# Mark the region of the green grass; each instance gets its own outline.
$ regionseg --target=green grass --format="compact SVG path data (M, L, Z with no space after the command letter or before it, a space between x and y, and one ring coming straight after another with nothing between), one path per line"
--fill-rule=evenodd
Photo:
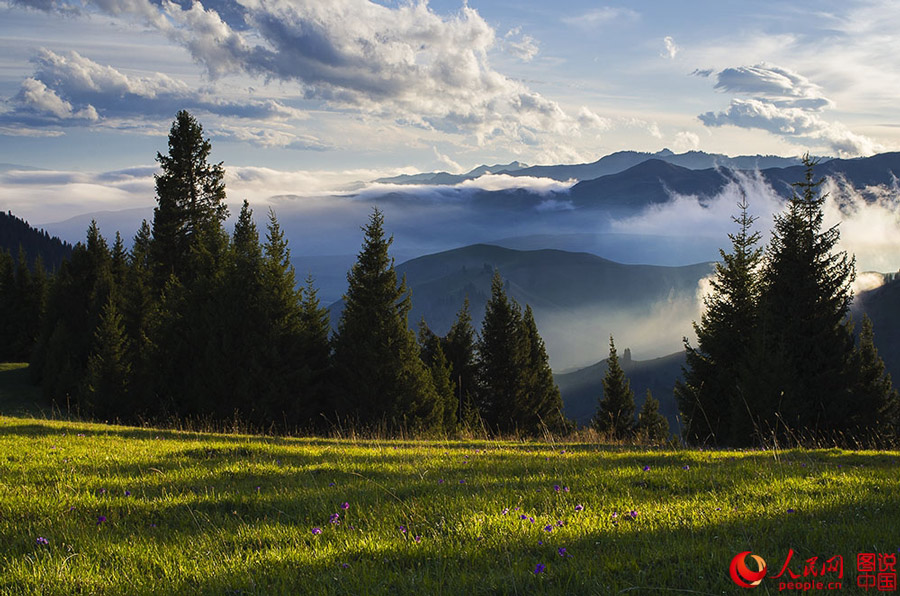
M726 571L736 553L750 549L778 571L791 547L796 551L791 567L799 573L806 558L844 556L846 593L854 593L856 552L896 552L900 546L900 454L895 452L797 451L781 452L657 451L570 444L289 439L163 431L93 424L0 417L0 594L577 594L739 593ZM776 580L768 578L758 592L777 593ZM533 573L538 562L547 566L543 574ZM333 513L340 513L339 524L328 523Z

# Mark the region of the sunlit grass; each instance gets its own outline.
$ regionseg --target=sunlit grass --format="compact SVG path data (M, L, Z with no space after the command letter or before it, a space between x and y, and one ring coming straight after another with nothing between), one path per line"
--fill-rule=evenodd
M893 452L804 451L758 452L655 451L584 444L296 439L189 433L2 417L0 427L0 594L396 594L575 594L656 593L655 588L688 589L711 594L734 594L738 589L727 576L728 563L736 553L751 549L779 567L791 547L796 551L797 571L810 556L844 555L849 587L854 585L851 567L858 552L896 552L900 544L900 454Z

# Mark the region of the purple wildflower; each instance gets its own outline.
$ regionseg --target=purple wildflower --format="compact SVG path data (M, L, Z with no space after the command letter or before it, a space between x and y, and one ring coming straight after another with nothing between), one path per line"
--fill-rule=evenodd
M529 519L530 523L534 524L535 522L534 518L533 517L529 517Z
M318 535L322 533L322 532L321 528L317 527L313 527L311 531L313 535Z
M632 519L636 519L638 515L637 511L633 510L629 512L629 514Z
M421 537L420 535L416 535L414 538L414 539L416 543L420 543L421 541Z
M330 516L329 520L331 524L338 524L340 523L339 519L340 515L339 513L334 513Z
M520 514L520 518L521 520L525 520L529 517L523 514Z
M124 496L127 497L131 496L131 492L127 490L124 491Z
M461 479L459 482L459 484L465 484L465 479Z
M795 510L793 508L789 508L788 510L787 508L787 513L790 514L795 513Z
M559 485L554 485L554 487L553 488L555 492L560 492L561 488Z
M575 511L578 512L582 511L584 509L583 505L579 504L578 503L575 507Z
M650 471L651 469L652 468L648 465L646 465L643 467L643 471L646 472Z
M549 533L550 532L552 532L553 528L553 526L552 525L548 525L544 527L544 530Z
M533 573L536 575L542 573L544 573L546 568L544 564L540 563L538 563L535 568Z
M345 502L341 504L341 509L345 510L349 509L350 505L349 502Z
M566 549L565 547L562 547L558 548L558 555L561 557L565 557L566 555Z
M568 486L564 486L563 489L563 491L567 493L569 492L569 488Z
M332 481L330 484L329 482L329 487L334 487L335 485L334 481L333 483Z
M556 523L557 527L562 527L565 525L563 521L562 520L558 520Z
M690 466L689 465L685 465L681 468L684 470L689 470L690 468Z
M618 513L614 511L611 515L612 518L615 519L618 517Z
M501 513L503 515L507 515L509 512L509 508L504 508Z
M341 566L344 570L345 569L349 568L349 564L347 563L342 563Z
M398 529L402 534L406 534L407 533L407 529L405 526L401 525L400 525Z
M98 516L97 521L97 525L99 525L107 521L107 519L106 517L101 515L102 516Z
M44 546L49 545L49 540L43 537L37 537L36 542L38 545L42 545Z

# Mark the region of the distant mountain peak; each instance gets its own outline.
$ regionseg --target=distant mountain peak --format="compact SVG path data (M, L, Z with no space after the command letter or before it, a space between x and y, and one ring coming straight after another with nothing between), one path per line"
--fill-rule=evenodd
M670 157L675 155L676 154L667 148L665 148L654 154L657 157Z

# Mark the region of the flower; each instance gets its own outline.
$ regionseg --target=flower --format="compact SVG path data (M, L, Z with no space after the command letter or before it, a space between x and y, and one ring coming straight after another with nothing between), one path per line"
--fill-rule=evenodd
M420 535L416 535L414 538L414 539L416 543L420 543L421 541L421 537Z
M43 537L37 537L36 542L39 545L45 545L43 546L49 545L49 540Z
M556 524L559 527L563 527L565 525L563 521L562 520L558 520Z
M789 508L788 510L787 508L787 513L790 514L795 513L795 510L793 508Z
M131 492L127 490L124 491L124 496L127 497L131 496Z
M313 535L318 535L322 533L322 532L321 528L317 527L313 527L311 531Z
M444 479L439 479L438 482L438 484L442 484L444 483Z
M618 517L618 513L614 511L611 515L612 518L615 519Z
M345 510L349 509L350 505L349 502L345 502L341 504L341 509Z
M565 557L566 555L566 549L565 547L562 547L558 548L558 555L561 557Z
M560 492L561 488L559 485L554 485L554 487L553 487L556 492Z
M643 467L643 471L646 472L650 471L651 469L652 468L648 465L646 465Z
M401 525L398 528L401 533L405 534L407 533L407 529L405 526Z
M547 532L552 532L553 528L553 526L552 525L548 525L544 527L544 530Z
M568 486L564 486L563 489L563 491L567 493L569 492L569 488Z
M329 521L333 524L338 524L340 523L339 519L340 515L339 513L333 513L330 517Z
M520 518L521 520L525 520L529 517L523 514L520 514Z
M574 509L575 509L576 512L579 512L583 510L584 509L583 505L579 504L577 504Z
M533 573L537 575L537 574L544 573L546 568L544 564L540 563L538 563L535 568L533 572Z
M501 513L503 515L507 515L509 512L509 508L504 508Z
M690 468L690 466L689 465L685 465L681 468L684 470L689 470Z
M97 521L97 525L99 525L107 521L107 519L106 517L101 515L102 516L98 516Z
M334 481L333 483L332 481L330 484L329 482L329 487L334 487L335 485Z
M637 511L633 510L629 512L629 514L632 519L636 519L638 515Z
M461 479L459 482L459 484L464 484L466 482L465 479Z

